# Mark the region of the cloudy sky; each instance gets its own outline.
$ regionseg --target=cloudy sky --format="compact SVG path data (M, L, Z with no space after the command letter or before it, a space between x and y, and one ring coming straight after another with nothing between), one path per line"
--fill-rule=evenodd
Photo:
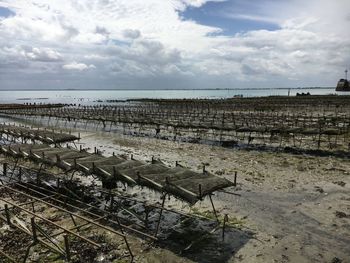
M204 0L0 0L0 89L56 89L61 88L106 89L243 88L288 87L309 86L335 86L338 79L344 75L344 69L350 67L350 0L344 0Z

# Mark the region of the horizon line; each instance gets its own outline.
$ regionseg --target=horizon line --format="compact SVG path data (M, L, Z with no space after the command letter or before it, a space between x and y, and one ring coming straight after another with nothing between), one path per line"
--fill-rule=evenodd
M165 91L180 91L192 90L190 91L199 90L286 90L307 89L335 89L335 87L326 87L313 86L309 87L290 87L292 88L287 87L267 88L196 88L184 88L168 89L164 88L156 89L152 89L148 88L144 89L140 88L134 89L128 89L124 88L120 89L110 89L106 88L98 89L92 88L94 89L71 88L61 89L6 89L0 89L0 91L143 91L141 90L148 91L160 90Z

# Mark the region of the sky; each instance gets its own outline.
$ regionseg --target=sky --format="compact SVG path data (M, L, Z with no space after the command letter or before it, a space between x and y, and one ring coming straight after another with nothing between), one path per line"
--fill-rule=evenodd
M338 79L344 77L344 70L350 67L350 0L160 0L0 0L0 89L156 89L275 88L288 87L335 86Z

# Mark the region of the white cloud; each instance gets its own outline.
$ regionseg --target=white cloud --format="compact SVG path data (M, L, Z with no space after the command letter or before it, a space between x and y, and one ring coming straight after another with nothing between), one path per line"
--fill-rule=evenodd
M23 51L24 56L31 60L36 61L46 62L50 62L61 61L62 59L62 57L60 53L56 51L49 48L31 48L31 50L25 51Z
M141 35L140 31L138 30L127 29L123 31L123 33L124 37L132 39L136 39L140 37Z
M62 68L68 70L72 70L83 71L89 69L94 69L96 68L93 64L87 65L83 63L78 63L74 61L75 62L72 62L68 64L63 65Z
M28 46L24 45L18 45L10 46L5 45L2 47L0 47L0 73L3 71L10 72L14 74L15 77L19 73L39 73L56 72L59 65L62 60L63 62L63 56L56 50L50 48L40 47L42 48Z
M249 7L244 10L224 10L220 15L233 18L232 23L237 23L241 20L272 23L278 26L278 30L255 30L229 35L222 35L223 28L200 24L182 17L179 12L189 8L198 8L208 2L207 0L121 0L117 1L105 0L62 0L58 1L34 0L1 0L0 5L13 10L16 15L4 18L0 22L0 74L10 79L20 70L29 74L42 71L54 74L59 78L73 77L65 71L86 71L94 79L102 79L111 86L122 78L125 89L131 83L142 85L148 77L154 87L164 85L163 79L172 75L178 80L168 84L189 83L195 87L220 80L227 85L247 83L258 80L266 86L279 78L292 78L300 80L312 80L315 85L334 83L345 67L350 64L350 35L346 34L350 24L350 3L346 0L311 0L307 1L297 0L277 1L273 0L251 1L237 1ZM75 79L83 87L82 79Z
M180 10L183 10L190 6L191 7L197 7L197 8L202 6L208 2L224 2L228 0L176 0L174 1L173 2L175 7Z
M85 57L83 58L90 60L104 60L108 59L108 57L100 55L101 54L88 54L83 56Z

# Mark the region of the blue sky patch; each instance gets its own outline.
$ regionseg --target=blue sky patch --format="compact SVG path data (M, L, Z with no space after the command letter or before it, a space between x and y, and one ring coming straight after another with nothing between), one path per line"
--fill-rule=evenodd
M268 21L262 21L260 18L258 7L243 1L227 1L225 2L208 2L199 8L193 7L188 7L185 11L180 13L180 16L185 20L193 20L202 25L217 27L223 30L223 35L231 36L237 33L255 30L277 30L281 28L275 23ZM247 15L251 15L252 18L246 18ZM256 21L254 18L256 16Z
M129 42L115 39L109 39L108 42L114 45L119 46L130 46L130 43Z
M0 6L0 17L6 17L4 18L8 17L16 15L14 14L16 13L7 8L3 7Z

